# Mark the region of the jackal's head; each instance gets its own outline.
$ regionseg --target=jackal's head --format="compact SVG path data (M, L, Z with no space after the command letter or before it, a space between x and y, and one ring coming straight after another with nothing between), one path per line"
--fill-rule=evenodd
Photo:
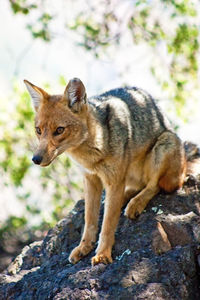
M68 84L63 95L50 95L42 89L25 80L24 81L33 101L36 114L35 119L35 126L36 134L39 140L39 144L32 158L33 162L42 166L47 166L60 154L69 149L77 148L87 137L87 130L86 121L87 109L85 88L80 79L74 78Z

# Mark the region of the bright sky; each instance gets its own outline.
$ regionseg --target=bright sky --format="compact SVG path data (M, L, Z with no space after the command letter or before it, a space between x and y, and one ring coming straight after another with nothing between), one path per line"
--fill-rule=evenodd
M119 86L126 81L127 84L138 85L145 87L152 90L152 85L156 85L154 81L150 76L148 68L149 62L151 58L146 56L146 50L141 47L136 47L134 55L130 57L130 53L125 44L120 54L115 56L115 60L107 59L99 61L93 58L91 54L85 52L82 48L75 45L73 35L67 36L58 36L50 43L45 43L39 40L33 40L30 34L25 28L28 20L20 15L13 16L11 12L7 1L0 1L0 11L5 13L1 14L0 23L0 33L1 37L0 52L0 71L1 93L8 94L10 84L14 76L19 79L19 84L23 84L22 81L25 78L39 85L46 81L51 83L55 87L54 91L59 87L56 84L59 76L62 75L68 80L76 76L82 79L86 86L89 95L104 91L111 88ZM134 70L129 74L123 75L123 79L120 78L119 73L130 63L134 64Z

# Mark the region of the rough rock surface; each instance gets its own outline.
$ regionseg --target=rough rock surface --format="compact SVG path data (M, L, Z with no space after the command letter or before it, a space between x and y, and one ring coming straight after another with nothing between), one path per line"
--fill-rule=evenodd
M0 299L37 300L52 299L56 300L63 299L75 300L90 299L128 300L133 299L157 299L161 300L186 299L191 300L200 299L200 278L199 274L200 254L200 177L189 177L183 188L172 194L161 193L152 199L144 213L137 220L130 220L123 216L123 211L117 228L115 245L113 249L113 264L109 265L101 264L91 267L90 261L94 251L75 265L71 265L68 261L69 252L79 243L84 222L84 201L80 200L68 216L51 229L44 240L25 247L22 252L12 263L4 273L0 275ZM100 224L102 223L103 206L102 202Z

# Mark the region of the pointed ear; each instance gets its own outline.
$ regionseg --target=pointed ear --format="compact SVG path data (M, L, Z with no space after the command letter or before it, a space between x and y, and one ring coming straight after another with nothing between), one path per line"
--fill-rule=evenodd
M33 101L33 105L36 111L37 111L43 99L48 98L48 94L42 89L34 85L28 81L26 80L24 80L24 82Z
M73 112L79 112L83 109L82 108L86 103L87 96L86 93L85 88L81 80L77 78L74 78L70 80L65 90L64 95L68 102L69 107L70 107Z

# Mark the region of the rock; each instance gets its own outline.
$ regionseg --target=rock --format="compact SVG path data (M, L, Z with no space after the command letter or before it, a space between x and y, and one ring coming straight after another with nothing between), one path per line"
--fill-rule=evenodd
M161 218L162 220L161 224L165 231L171 243L172 247L174 247L178 245L184 245L192 243L193 238L191 234L191 229L192 231L191 225L192 221L195 217L198 221L198 219L197 215L193 212L189 212L188 214L174 216L170 214L166 217Z
M113 264L109 265L100 264L92 267L90 261L94 251L75 265L71 265L68 260L69 253L79 243L84 224L84 200L79 201L66 219L61 220L54 228L50 229L47 235L43 241L33 243L23 249L20 255L13 261L5 272L0 275L0 300L8 299L29 300L33 299L38 300L50 299L57 300L66 299L73 300L90 299L105 300L130 300L145 299L182 300L186 299L191 300L200 299L199 279L200 251L200 217L199 213L200 191L200 179L189 178L182 189L170 195L161 193L152 199L144 213L136 220L130 220L123 216L122 212L116 234L116 240L113 250ZM100 223L101 225L103 213L103 203L101 204Z
M167 235L167 234L164 229L160 222L158 222L157 225L157 230L155 230L154 235L152 239L152 245L153 249L156 254L161 254L166 252L170 250L172 247Z

